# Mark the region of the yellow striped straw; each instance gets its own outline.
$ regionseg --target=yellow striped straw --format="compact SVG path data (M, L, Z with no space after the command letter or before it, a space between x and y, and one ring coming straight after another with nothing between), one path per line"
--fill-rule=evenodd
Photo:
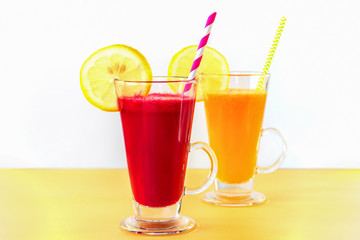
M282 17L272 44L272 46L267 57L265 64L262 71L262 74L268 74L271 64L273 58L277 47L280 40L281 35L286 22L286 18L284 17ZM262 76L259 80L256 89L259 90L263 89L264 81L265 76Z

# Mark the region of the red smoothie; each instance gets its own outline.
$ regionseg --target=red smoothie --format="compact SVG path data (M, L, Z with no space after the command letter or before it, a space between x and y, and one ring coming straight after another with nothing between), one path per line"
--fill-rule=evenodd
M118 99L122 123L127 159L128 167L132 190L136 202L149 207L163 207L171 205L179 201L183 193L188 153L195 99L181 95L169 94L151 94L145 97L137 96L130 98L126 97Z

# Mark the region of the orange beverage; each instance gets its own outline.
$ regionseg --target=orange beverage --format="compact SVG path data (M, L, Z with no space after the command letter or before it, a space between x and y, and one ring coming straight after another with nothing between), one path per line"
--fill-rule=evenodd
M280 132L274 128L270 128L262 129L262 125L267 95L269 74L254 72L230 72L230 74L206 74L200 75L203 86L205 108L208 132L210 144L216 155L218 160L218 170L217 177L215 181L215 191L208 192L203 195L203 199L207 202L217 205L226 206L250 206L263 203L266 199L265 195L259 192L253 190L255 175L259 173L269 173L276 170L284 159L286 154L286 144ZM257 161L260 139L267 136L278 139L281 149L280 153L273 163L268 166L259 166ZM214 81L214 79L225 82L228 85L220 90L214 90L204 87L208 81ZM262 86L258 87L259 81L263 81Z
M231 184L235 184L247 182L252 179L255 174L257 163L257 156L267 94L265 90L247 89L230 89L211 93L209 91L205 100L205 108L210 145L217 156L218 160L218 170L217 179L224 183Z

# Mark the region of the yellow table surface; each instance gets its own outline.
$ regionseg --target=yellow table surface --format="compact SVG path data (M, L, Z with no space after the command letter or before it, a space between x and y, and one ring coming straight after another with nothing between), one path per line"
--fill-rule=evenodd
M283 169L270 174L256 176L255 188L267 195L269 201L260 206L241 208L221 207L213 206L203 202L200 195L184 197L181 213L195 219L198 224L194 230L184 234L172 235L171 239L284 239L288 240L307 239L360 239L360 170L287 170ZM101 240L124 239L161 239L170 237L151 237L132 234L118 228L121 219L133 214L130 186L126 169L67 169L55 170L49 169L23 170L0 170L0 240L7 240L59 240L88 240L97 239ZM187 174L187 182L197 184L208 171L191 169Z

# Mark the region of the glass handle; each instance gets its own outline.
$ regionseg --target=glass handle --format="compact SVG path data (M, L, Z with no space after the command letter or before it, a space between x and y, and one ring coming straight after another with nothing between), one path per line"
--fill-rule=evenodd
M191 144L190 148L190 152L198 149L202 150L208 155L211 165L210 171L206 179L205 180L199 187L195 188L185 188L185 195L191 195L198 194L206 190L212 184L216 177L218 168L216 155L215 154L208 144L201 142L196 142Z
M267 129L262 129L261 136L262 137L268 136L272 136L276 138L280 144L281 146L281 152L277 159L272 165L265 167L261 167L257 166L257 173L269 173L274 171L279 168L279 167L285 158L287 149L287 146L285 141L280 131L274 128L265 128Z

